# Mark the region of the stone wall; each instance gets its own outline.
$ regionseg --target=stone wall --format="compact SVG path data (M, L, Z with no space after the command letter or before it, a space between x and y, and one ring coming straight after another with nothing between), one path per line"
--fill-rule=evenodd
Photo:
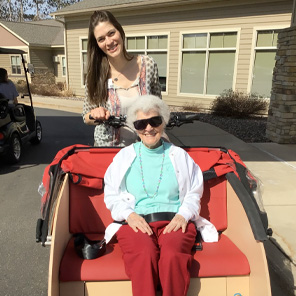
M281 30L278 36L278 48L276 56L276 62L273 75L272 90L268 115L266 135L270 140L277 143L288 144L296 143L296 26Z

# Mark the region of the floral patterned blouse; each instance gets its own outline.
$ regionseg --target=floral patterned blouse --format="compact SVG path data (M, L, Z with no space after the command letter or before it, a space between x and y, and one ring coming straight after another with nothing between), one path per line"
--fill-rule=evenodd
M138 94L143 95L149 94L157 96L161 98L161 87L159 82L158 69L156 63L151 56L141 55L141 68L139 78L137 79L138 83L137 82ZM116 129L106 124L96 125L94 132L94 146L125 146L123 139L120 138L120 129ZM108 86L108 99L106 103L103 107L109 110L111 115L117 116L121 115L121 102L115 87L111 81L109 81ZM91 104L88 97L88 92L86 86L86 94L84 102L82 117L83 116L84 123L85 121L84 116L88 113L93 109L99 107L99 106L95 104Z

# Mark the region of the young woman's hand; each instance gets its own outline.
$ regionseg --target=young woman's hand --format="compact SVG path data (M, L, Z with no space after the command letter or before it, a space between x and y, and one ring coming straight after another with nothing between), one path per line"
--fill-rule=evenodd
M110 112L106 109L102 107L98 107L96 108L91 110L90 115L96 120L103 120L101 121L107 120L110 116Z
M128 216L127 221L128 225L136 232L138 232L138 230L142 231L143 233L147 233L148 235L152 235L153 233L149 225L145 220L144 218L134 212Z
M183 233L185 233L187 225L188 224L186 220L182 215L176 214L174 218L171 221L165 228L163 232L163 234L173 232L171 231L176 231L180 229L181 228Z
M110 116L110 112L106 109L102 107L98 107L94 109L92 109L90 113L85 114L84 119L85 123L89 125L96 125L99 120L100 121L104 121L107 120ZM95 122L96 120L97 122ZM90 118L91 117L93 118Z

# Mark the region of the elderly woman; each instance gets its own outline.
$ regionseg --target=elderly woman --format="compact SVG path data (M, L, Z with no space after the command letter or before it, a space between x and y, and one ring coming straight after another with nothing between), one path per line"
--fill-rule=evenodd
M117 238L122 251L127 275L131 278L134 296L155 296L159 280L164 296L177 296L186 295L190 281L189 269L192 261L191 251L195 241L197 225L205 241L217 241L218 237L217 232L212 224L199 216L200 208L200 201L203 191L203 178L201 170L188 154L182 149L162 140L162 136L170 115L168 106L156 96L147 95L139 98L128 112L128 123L132 124L141 141L122 149L114 158L105 175L105 202L115 221L127 221L121 224L112 223L106 230L106 239L109 240L113 233L117 231Z

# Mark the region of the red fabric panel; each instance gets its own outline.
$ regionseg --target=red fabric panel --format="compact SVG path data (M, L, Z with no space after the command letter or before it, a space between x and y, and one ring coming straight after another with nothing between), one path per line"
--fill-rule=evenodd
M106 170L111 163L115 155L119 152L120 148L102 148L98 149L98 147L89 148L84 150L79 150L69 157L62 162L62 168L64 172L78 173L82 175L87 176L98 178L104 178L104 173L105 175Z
M204 184L204 191L203 195L201 199L201 209L200 216L201 216L212 222L218 231L224 231L227 227L227 192L226 185L227 183L225 177L220 177L210 180L206 181Z
M76 185L69 181L69 187L70 203L69 228L71 233L104 233L105 229L109 224L113 222L110 212L106 207L104 201L103 189L97 189Z
M250 268L248 260L246 257L236 246L228 237L222 234L218 242L216 243L203 243L203 251L196 251L193 262L191 270L191 277L208 277L231 276L246 275L250 274Z
M208 170L211 168L220 160L222 152L218 149L202 148L185 148L185 149L188 153L194 160L199 166L203 172Z
M218 177L226 174L230 172L234 172L238 176L236 171L236 167L233 159L244 166L245 165L240 158L238 154L231 150L228 150L228 153L225 153L216 148L187 148L185 149L194 160L200 167L203 172L205 172L213 167Z
M60 281L95 281L118 280L128 280L125 270L121 251L118 243L108 245L106 254L99 258L92 260L83 260L75 253L73 239L71 239L66 249L60 265ZM222 234L218 243L203 243L203 251L196 251L194 255L194 260L191 269L191 277L206 277L231 276L248 275L250 272L250 267L247 259L243 253L235 246L229 238ZM97 237L92 237L92 239L100 239Z
M57 164L62 157L71 149L77 147L80 149L63 161L61 165L64 172L70 172L74 174L78 174L92 178L96 178L103 179L106 170L115 155L121 148L103 148L80 145L72 145L61 150L57 153L51 164L46 167L44 173L42 181L45 188L45 193L42 198L41 203L41 208L43 213L47 201L49 197L49 192L50 180L49 170L52 165ZM186 148L186 150L200 167L203 172L208 170L214 168L217 175L220 176L229 172L233 172L236 173L235 169L233 165L233 161L230 156L231 155L235 160L244 165L244 164L236 153L229 149L229 154L223 152L216 148Z

